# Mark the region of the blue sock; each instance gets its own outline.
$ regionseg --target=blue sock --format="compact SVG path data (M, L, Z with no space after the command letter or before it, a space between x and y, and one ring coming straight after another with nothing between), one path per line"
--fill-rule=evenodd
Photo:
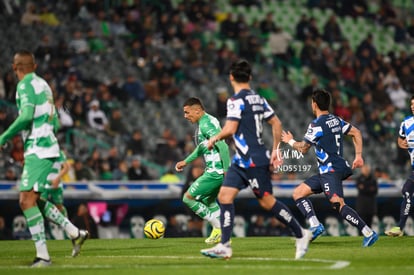
M403 200L400 207L400 215L399 226L402 231L404 228L409 215L412 204L411 203L411 197L409 192L404 192L403 195Z
M229 242L232 234L234 223L234 215L235 211L234 208L234 204L220 204L220 212L221 210L220 218L222 234L221 239L221 244L225 244Z
M356 227L362 232L362 230L366 225L365 221L363 221L356 211L347 205L344 205L340 211L340 214L347 222Z
M278 200L277 200L273 207L272 207L271 211L275 216L278 220L279 220L284 224L289 226L294 233L296 237L296 238L300 238L304 235L302 235L302 228L288 207L282 202Z
M296 205L305 218L309 220L312 216L316 216L313 206L311 202L308 198L302 198L295 201Z

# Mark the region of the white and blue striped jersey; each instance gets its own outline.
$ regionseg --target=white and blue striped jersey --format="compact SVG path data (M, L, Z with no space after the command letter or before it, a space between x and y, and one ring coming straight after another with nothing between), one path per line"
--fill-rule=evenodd
M332 114L325 114L327 115L322 115L312 121L309 125L306 133L304 137L304 141L314 146L315 152L317 158L319 171L320 174L331 172L342 172L350 169L349 165L343 157L343 135L348 133L352 126L347 122Z
M400 126L399 133L399 137L406 140L408 144L408 151L410 156L412 169L414 172L414 116L407 116L402 122Z
M263 122L269 120L275 115L274 111L265 99L252 90L244 89L238 93L230 97L227 101L227 120L239 121L238 129L233 137L236 148L236 153L233 158L232 162L240 167L244 168L269 165L270 161L270 153L265 146L262 138L263 130Z

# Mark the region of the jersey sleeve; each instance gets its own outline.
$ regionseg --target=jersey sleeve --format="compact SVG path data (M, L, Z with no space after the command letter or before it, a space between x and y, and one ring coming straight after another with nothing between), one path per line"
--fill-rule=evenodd
M405 129L405 125L404 121L402 122L401 123L399 130L399 137L403 139L406 139Z
M243 99L239 99L229 98L227 101L227 119L231 120L235 120L239 121L241 119L241 115L243 110L245 106Z
M263 98L264 102L264 120L268 121L269 120L275 115L274 111L273 109L267 101L267 100Z
M307 130L306 134L304 136L304 141L310 144L316 144L320 138L322 135L323 137L323 130L321 126L315 123L310 123Z

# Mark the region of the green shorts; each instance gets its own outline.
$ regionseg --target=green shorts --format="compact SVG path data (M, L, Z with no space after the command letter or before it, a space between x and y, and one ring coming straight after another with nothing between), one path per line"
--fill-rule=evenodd
M42 193L45 189L45 185L48 184L48 176L50 173L53 165L55 161L55 158L40 159L35 155L30 155L25 157L24 165L20 183L19 190L22 191L28 191L32 190Z
M202 201L208 204L216 200L219 191L222 184L224 178L224 174L212 173L205 173L203 174L192 183L188 189L188 192L195 200Z

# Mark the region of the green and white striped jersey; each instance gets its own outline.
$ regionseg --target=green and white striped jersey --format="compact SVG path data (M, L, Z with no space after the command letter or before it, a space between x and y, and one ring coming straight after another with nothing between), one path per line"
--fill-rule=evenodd
M33 119L31 124L27 128L22 131L22 135L24 142L24 156L35 154L39 159L59 157L59 151L60 151L57 139L55 135L58 117L54 104L52 90L46 81L34 73L31 73L24 76L17 86L16 101L19 112L26 106L32 106L34 109Z
M220 174L224 174L227 170L229 165L230 160L228 148L227 144L223 141L217 142L215 147L211 151L207 147L208 140L212 137L218 134L221 130L220 124L218 120L214 117L207 113L205 113L198 122L198 126L195 137L195 141L197 146L191 155L186 158L187 163L192 161L198 156L203 156L205 163L205 172L215 172Z

